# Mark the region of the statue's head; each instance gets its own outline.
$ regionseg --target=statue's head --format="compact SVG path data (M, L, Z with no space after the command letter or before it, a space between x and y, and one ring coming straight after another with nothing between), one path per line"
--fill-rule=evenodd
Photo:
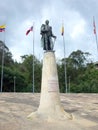
M49 24L49 20L47 20L45 22L47 26Z

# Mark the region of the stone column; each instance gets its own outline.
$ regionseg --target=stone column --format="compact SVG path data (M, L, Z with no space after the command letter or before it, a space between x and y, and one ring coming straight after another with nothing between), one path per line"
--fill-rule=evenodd
M48 120L63 119L67 119L72 118L72 116L65 112L60 102L59 87L58 76L56 62L55 55L53 51L49 51L49 52L44 53L43 63L42 74L41 91L41 95L39 107L36 113L37 114L38 114L37 116ZM28 116L30 117L34 116L32 114L34 113L32 113Z

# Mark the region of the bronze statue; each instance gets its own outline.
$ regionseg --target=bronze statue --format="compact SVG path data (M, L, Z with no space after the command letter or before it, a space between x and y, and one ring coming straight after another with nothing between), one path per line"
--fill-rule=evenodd
M46 20L44 25L43 23L41 26L41 30L40 34L42 35L41 39L41 43L44 51L45 50L48 51L49 50L53 50L54 44L53 43L52 36L55 40L56 39L56 35L55 37L52 32L52 28L53 27L49 26L49 20Z

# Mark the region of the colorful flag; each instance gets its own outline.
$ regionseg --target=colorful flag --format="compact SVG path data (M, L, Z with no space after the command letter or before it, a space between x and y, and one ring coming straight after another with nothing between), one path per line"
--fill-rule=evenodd
M93 19L93 24L94 30L94 34L96 34L96 26L94 16Z
M29 31L33 31L33 26L31 26L30 29L27 30L26 35L27 35L31 32Z
M62 25L61 35L63 36L64 34L64 25Z
M5 31L6 26L5 25L1 25L3 26L0 26L0 32L1 32Z

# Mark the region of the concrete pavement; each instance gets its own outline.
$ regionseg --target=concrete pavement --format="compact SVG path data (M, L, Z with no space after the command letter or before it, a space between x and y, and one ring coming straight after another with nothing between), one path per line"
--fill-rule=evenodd
M39 105L40 98L40 94L36 93L37 94L27 93L0 93L0 130L51 130L75 130L98 130L98 94L60 94L60 96L61 102L66 112L71 113L73 114L74 118L73 120L67 120L63 121L59 120L51 121L47 121L39 119L35 119L31 120L26 117L31 113L31 112L36 111Z

